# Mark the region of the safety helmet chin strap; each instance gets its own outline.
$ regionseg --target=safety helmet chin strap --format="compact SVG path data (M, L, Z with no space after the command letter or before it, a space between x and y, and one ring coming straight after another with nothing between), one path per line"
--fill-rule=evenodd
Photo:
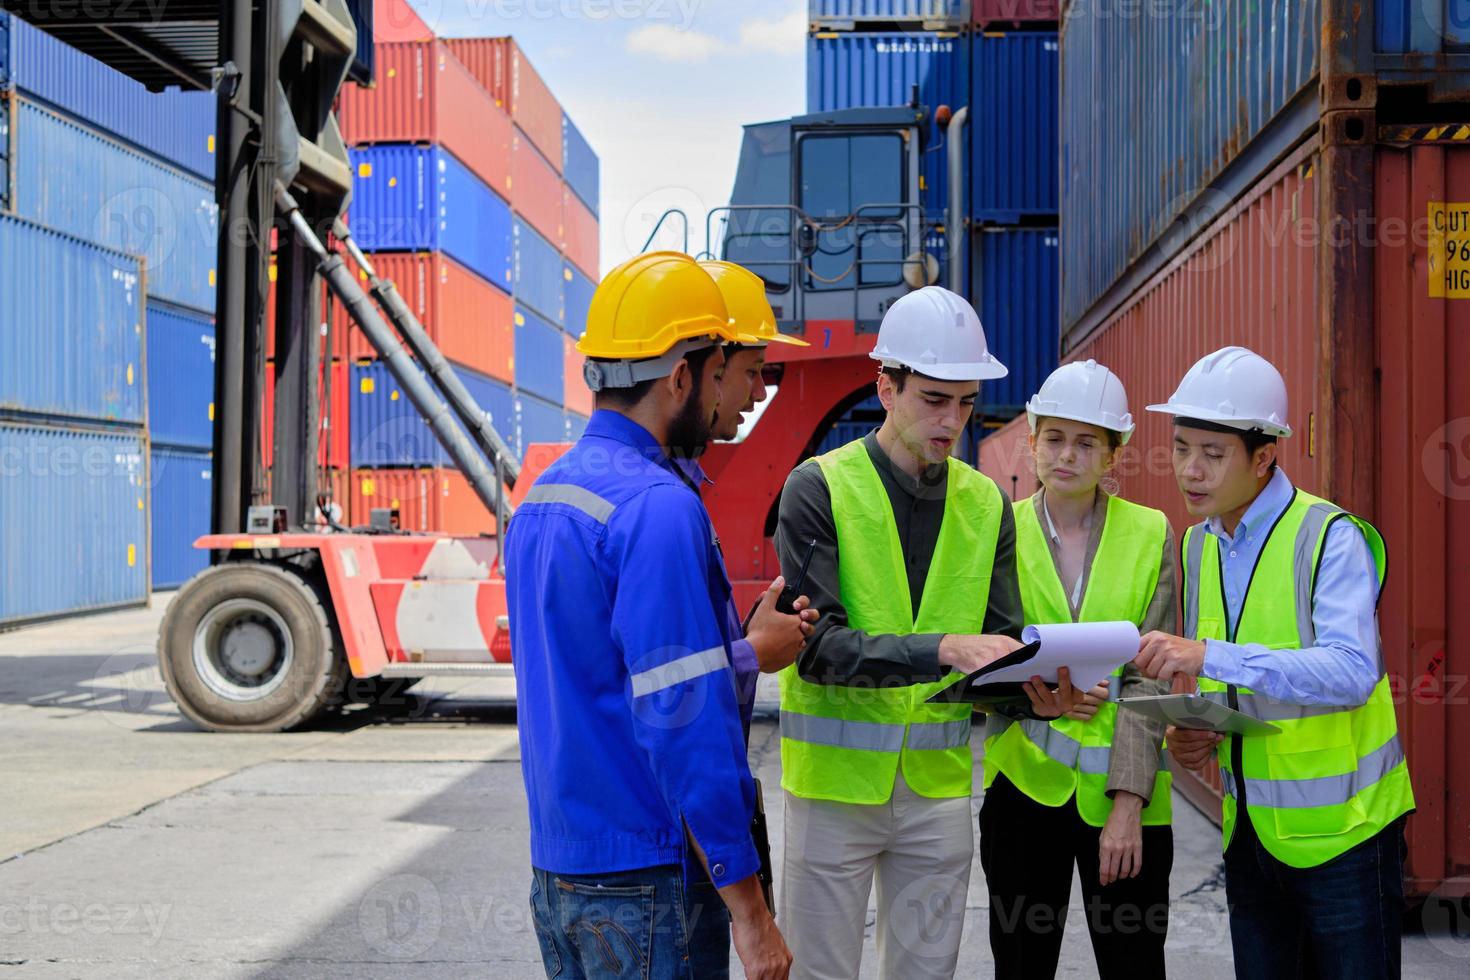
M720 343L721 339L712 335L681 340L659 357L637 360L608 360L587 358L583 370L584 379L589 389L594 392L617 388L631 388L645 381L670 376L679 361L689 354Z

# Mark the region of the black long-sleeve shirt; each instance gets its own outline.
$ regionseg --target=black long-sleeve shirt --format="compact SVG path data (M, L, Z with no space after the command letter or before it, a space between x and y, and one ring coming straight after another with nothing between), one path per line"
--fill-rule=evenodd
M853 686L916 684L940 680L948 670L937 662L941 634L870 634L848 626L848 613L841 599L838 572L838 545L829 488L817 461L809 460L797 467L787 479L780 502L775 544L784 576L793 581L810 541L817 541L803 590L821 615L796 664L799 675L809 682ZM888 494L905 560L913 611L916 616L944 517L948 465L931 466L917 480L895 466L877 441L875 430L863 442ZM1010 505L1001 508L1001 521L982 632L1019 638L1024 623L1015 560L1015 524Z

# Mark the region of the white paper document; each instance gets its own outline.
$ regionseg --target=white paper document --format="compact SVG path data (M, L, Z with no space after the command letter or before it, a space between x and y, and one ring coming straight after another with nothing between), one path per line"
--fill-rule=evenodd
M1021 663L1000 668L992 672L984 671L980 683L1024 682L1038 675L1048 682L1057 682L1059 667L1069 667L1072 685L1083 691L1089 690L1119 667L1137 656L1140 644L1140 634L1133 622L1116 622L1082 623L1025 626L1021 639L1024 644L1040 643L1035 655Z

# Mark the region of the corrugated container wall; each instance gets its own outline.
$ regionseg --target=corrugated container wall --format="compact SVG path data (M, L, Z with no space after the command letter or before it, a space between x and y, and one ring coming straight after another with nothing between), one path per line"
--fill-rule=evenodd
M477 79L508 112L513 121L526 133L559 174L562 168L562 108L512 37L495 38L449 38L444 41Z
M14 178L12 197L16 214L70 234L145 258L148 295L198 310L213 311L215 301L214 268L217 250L217 212L212 184L165 165L23 99L16 108L12 139Z
M352 365L350 386L351 463L352 467L447 466L448 457L433 434L382 363L374 361ZM515 414L511 386L457 366L454 371L498 431L509 440L514 426Z
M564 333L554 325L525 307L517 305L515 312L515 384L518 392L528 392L560 405L564 396Z
M565 442L572 443L576 441L585 433L589 418L576 412L568 411L565 415Z
M1060 251L1056 229L990 229L972 235L972 261L978 271L979 295L975 300L993 353L1009 368L1007 378L982 383L979 403L987 413L996 414L1019 410L1057 364L1059 326L1057 304Z
M1060 0L973 0L971 22L978 25L1000 28L1005 26L1039 22L1057 22L1059 15Z
M566 422L564 410L561 406L518 391L515 400L516 417L515 430L515 442L518 454L524 457L532 444L541 443L558 443L564 441L566 433Z
M510 206L452 156L438 147L378 145L351 149L355 175L349 226L362 248L372 251L445 251L483 279L509 292L512 284Z
M215 165L216 98L209 92L172 89L157 93L150 92L140 83L20 19L0 12L0 21L9 20L9 80L18 90L117 136L138 148L213 182ZM0 61L6 61L5 36L0 32ZM0 88L5 84L4 72L0 70Z
M0 377L0 408L33 413L137 423L145 421L143 284L137 259L0 213Z
M330 372L322 371L317 379L320 410L316 413L319 424L317 466L323 468L345 468L349 462L350 406L351 402L350 379L347 364L339 360L332 363ZM268 360L265 366L264 394L262 401L261 430L262 463L267 469L273 464L274 436L274 364Z
M977 34L973 39L969 134L971 154L970 216L981 221L1014 225L1024 216L1055 214L1058 209L1058 142L1059 46L1056 33Z
M595 216L600 206L600 163L597 155L570 117L564 114L563 119L563 175L568 186Z
M453 469L435 467L412 469L358 469L353 471L350 488L352 521L356 524L368 524L373 508L393 508L399 510L401 530L419 532L440 532L454 535L473 536L494 532L497 524L463 475Z
M396 289L446 358L504 382L513 381L513 305L510 296L489 284L443 253L378 253L372 261L380 277L393 281ZM339 304L334 306L338 330L347 332L350 338L350 356L354 359L376 358L377 353Z
M1375 51L1390 53L1434 55L1449 53L1470 54L1470 11L1462 0L1375 0Z
M809 37L807 55L807 109L810 113L852 108L905 106L910 102L913 86L918 85L920 102L932 113L941 103L955 110L969 103L969 40L954 33L922 34L883 32L850 34L822 33ZM925 153L922 178L925 189L922 198L928 222L941 223L948 200L948 175L944 152Z
M150 568L152 588L156 590L176 588L209 566L209 551L193 548L193 542L210 531L212 492L212 457L209 451L163 448L155 445L151 452Z
M811 25L835 29L851 29L859 25L878 23L889 24L912 22L929 30L964 25L970 18L971 0L809 0L808 17Z
M567 332L576 340L585 329L592 296L596 288L596 283L569 262L563 267L564 290L564 325Z
M213 442L215 338L215 323L210 317L149 302L147 309L147 347L149 380L148 403L148 421L151 443L198 449L209 449Z
M442 41L377 44L376 86L370 90L351 84L344 87L337 106L344 138L349 145L373 143L436 143L443 146L490 188L504 195L509 187L512 126L506 114Z
M1072 16L1063 22L1062 89L1062 225L1066 227L1062 319L1069 326L1077 321L1231 160L1314 79L1318 65L1319 2L1259 5L1252 0L1225 0L1185 16L1124 16L1119 12L1129 0L1100 0L1092 16ZM1315 121L1317 94L1308 91L1303 127Z
M145 603L148 597L147 563L146 450L142 434L48 427L0 421L0 529L0 567L7 571L0 583L0 626L82 611Z
M597 217L568 188L564 191L563 208L564 249L568 258L589 276L599 276L600 264L600 229Z
M1034 458L1029 446L1030 429L1027 417L1023 413L980 441L978 449L978 468L995 482L1010 499L1017 500L1030 496L1038 489Z
M517 130L512 135L511 164L511 180L506 186L506 196L510 201L515 212L527 220L542 236L559 245L563 236L562 212L563 206L563 184L557 173L524 134Z
M589 417L594 409L594 395L587 386L584 376L585 357L575 348L576 339L570 335L562 335L564 388L563 403L567 409Z
M514 294L516 302L529 307L559 325L564 319L564 280L562 259L556 248L547 242L524 222L516 217L513 230L514 266Z

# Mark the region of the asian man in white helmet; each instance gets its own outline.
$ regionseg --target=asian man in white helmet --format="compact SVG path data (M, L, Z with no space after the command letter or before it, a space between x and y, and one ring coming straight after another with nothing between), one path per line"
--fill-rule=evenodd
M1145 635L1135 664L1149 676L1172 681L1177 691L1198 686L1200 694L1279 728L1274 735L1227 735L1170 729L1169 750L1182 765L1198 769L1216 753L1224 785L1223 830L1226 882L1236 974L1240 977L1396 977L1400 974L1403 895L1403 821L1415 805L1380 646L1376 609L1386 567L1385 542L1368 522L1294 486L1277 459L1278 440L1291 436L1286 386L1274 365L1243 347L1226 347L1196 362L1168 401L1148 409L1173 416L1173 468L1190 514L1203 521L1187 530L1182 549L1184 636L1155 631Z
M908 294L888 308L872 357L881 362L876 391L888 415L880 429L797 468L785 483L775 543L785 575L794 577L812 540L816 542L804 589L821 618L796 663L781 674L782 785L786 792L785 861L777 894L782 925L794 955L793 976L847 978L858 976L869 894L876 884L879 975L889 980L952 976L956 967L974 849L970 705L926 704L938 690L1017 648L1022 622L1014 553L1015 531L1009 503L992 481L950 455L970 417L982 381L1006 376L1006 368L989 352L980 320L966 299L933 285ZM1082 700L1063 676L1055 690L1033 677L1018 714L1057 718Z

